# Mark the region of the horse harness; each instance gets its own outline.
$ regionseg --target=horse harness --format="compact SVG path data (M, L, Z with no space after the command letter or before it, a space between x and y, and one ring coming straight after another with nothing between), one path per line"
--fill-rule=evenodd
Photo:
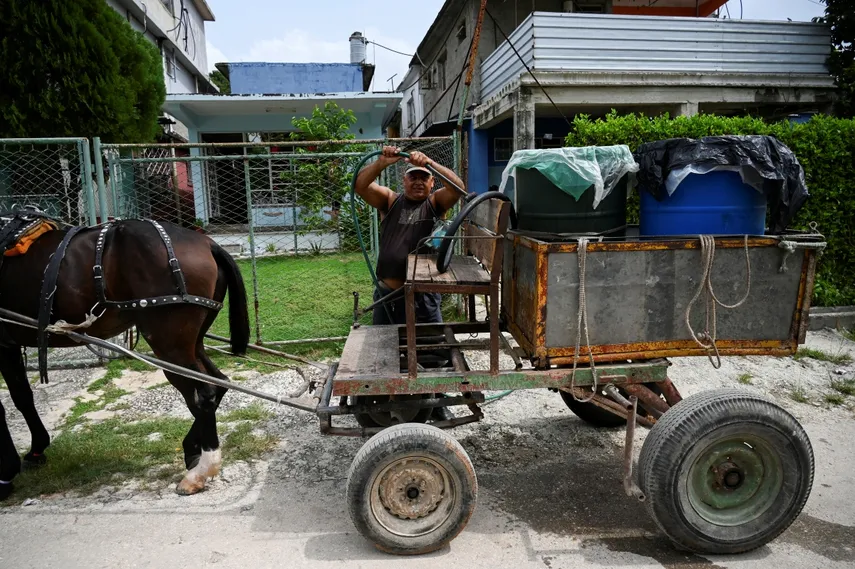
M168 263L171 270L177 293L138 299L116 301L107 299L104 278L103 255L109 233L115 222L111 221L102 225L96 242L95 255L95 263L93 267L97 300L87 320L83 325L70 325L71 328L87 327L111 307L120 310L136 310L166 305L183 304L192 304L219 311L224 304L207 298L188 293L185 279L170 238L162 226L154 220L146 219L156 230L168 253ZM42 383L48 383L47 372L47 351L49 335L49 329L60 266L72 238L86 227L71 227L52 256L45 270L41 291L38 321L38 355L40 379ZM21 236L46 219L51 219L41 211L28 209L0 214L0 220L7 222L0 230L0 248L4 251L13 246ZM101 312L96 317L95 312L100 306Z

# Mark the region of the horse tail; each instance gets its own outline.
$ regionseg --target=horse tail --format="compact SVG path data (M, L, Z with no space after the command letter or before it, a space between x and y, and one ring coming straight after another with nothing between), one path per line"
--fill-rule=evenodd
M245 285L239 268L232 256L215 242L211 241L211 251L218 266L226 275L229 298L229 308L230 340L232 353L236 355L242 355L246 353L250 338L250 325Z

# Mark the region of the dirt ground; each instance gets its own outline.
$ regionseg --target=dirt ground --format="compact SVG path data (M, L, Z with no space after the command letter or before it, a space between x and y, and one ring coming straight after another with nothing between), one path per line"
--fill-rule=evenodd
M545 390L519 391L485 406L485 420L452 430L475 464L480 489L477 510L467 529L445 550L405 561L412 566L481 567L762 567L783 566L844 568L855 566L855 499L851 473L855 467L855 395L837 398L831 382L855 378L855 364L791 358L726 357L720 370L713 369L706 358L675 358L669 375L684 396L719 387L739 387L768 396L789 411L807 428L816 456L816 476L809 504L794 525L773 543L743 556L707 558L679 552L663 537L643 507L623 495L620 469L624 430L596 430L573 416L556 393ZM145 483L131 478L84 495L72 491L0 509L4 537L0 552L0 567L16 567L33 562L32 552L37 549L42 567L154 567L189 563L194 566L399 567L403 561L377 552L353 529L343 499L347 468L364 440L321 436L314 415L262 402L272 414L253 428L276 435L279 445L257 461L229 463L204 493L188 498L173 493L175 479ZM129 422L152 416L190 417L182 400L159 372L127 372L113 382L127 393L86 418L99 422L116 415ZM51 373L51 384L34 386L38 407L53 435L75 402L105 371L80 370ZM275 394L291 391L303 378L288 370L266 375L243 371L244 385ZM855 360L855 344L836 331L809 332L806 346L832 356L846 354ZM0 392L17 443L24 452L28 439L24 423L13 409L6 390ZM220 414L259 403L254 398L232 391L224 398ZM635 442L636 457L647 431L639 428ZM74 546L85 538L86 547Z

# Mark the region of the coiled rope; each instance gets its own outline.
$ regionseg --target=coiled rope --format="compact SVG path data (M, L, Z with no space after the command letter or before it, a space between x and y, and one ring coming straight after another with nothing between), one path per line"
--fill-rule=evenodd
M715 369L719 369L721 365L721 357L716 343L717 335L717 326L716 305L726 309L734 309L743 305L748 299L751 288L751 269L748 245L748 235L744 235L744 246L746 262L746 291L744 297L735 304L729 305L722 303L715 294L711 280L713 269L715 253L715 241L712 235L700 235L701 251L703 274L698 288L694 296L688 305L685 314L685 322L692 337L697 344L707 350L710 361ZM699 334L695 333L690 321L692 308L705 291L705 330Z

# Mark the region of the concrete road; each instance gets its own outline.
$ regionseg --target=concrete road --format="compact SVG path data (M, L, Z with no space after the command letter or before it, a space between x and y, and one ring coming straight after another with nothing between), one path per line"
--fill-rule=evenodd
M403 558L381 554L354 530L343 501L344 479L349 462L362 441L320 436L308 418L285 412L277 419L287 436L270 460L245 472L237 467L225 470L209 491L191 498L174 498L166 488L160 497L108 492L74 500L45 500L33 506L17 506L0 511L0 568L144 568L153 567L282 568L324 567L501 568L588 568L599 567L660 568L855 568L855 478L852 474L855 452L855 418L851 410L804 410L799 417L808 430L816 455L816 477L809 504L793 526L774 542L746 555L709 558L679 552L660 534L644 508L622 495L620 472L621 431L602 432L588 427L567 411L556 394L545 392L519 392L487 408L493 419L453 431L475 461L480 487L477 510L464 532L445 549L426 556Z

